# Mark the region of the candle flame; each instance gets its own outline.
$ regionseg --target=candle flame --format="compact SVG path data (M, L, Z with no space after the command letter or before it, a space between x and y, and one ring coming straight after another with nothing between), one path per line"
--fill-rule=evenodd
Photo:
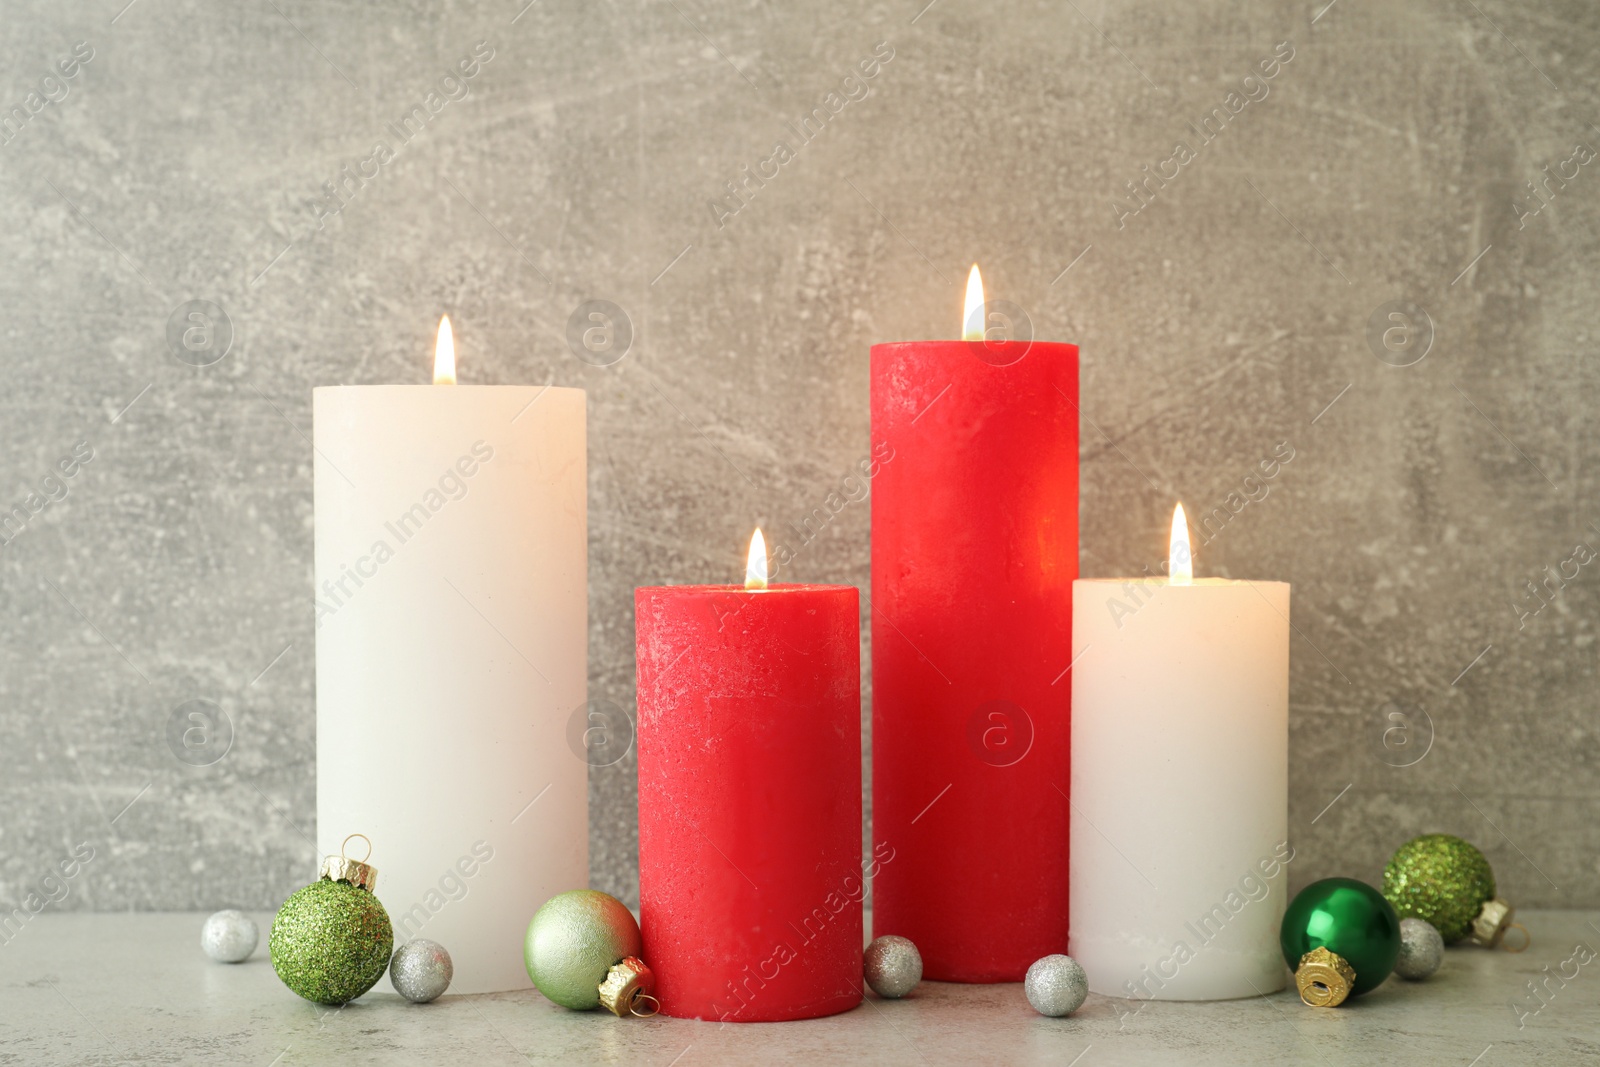
M966 289L964 305L962 341L981 341L985 339L984 293L982 281L978 266L974 263L970 271Z
M753 534L749 549L744 587L748 590L763 590L767 588L768 570L767 552L763 536L758 527Z
M456 366L452 327L447 315L441 317L437 336L433 377L433 384L438 385L445 384L456 385Z
M1172 521L1169 545L1169 580L1171 585L1191 585L1193 577L1191 548L1184 509L1180 502L1175 508Z

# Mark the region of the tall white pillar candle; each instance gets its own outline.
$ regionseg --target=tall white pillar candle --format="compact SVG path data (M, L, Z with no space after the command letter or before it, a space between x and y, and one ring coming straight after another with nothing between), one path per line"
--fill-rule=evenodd
M1186 531L1177 545L1182 510L1174 524L1173 578L1083 579L1074 582L1072 695L1070 953L1085 968L1093 992L1144 1000L1219 1000L1257 995L1283 988L1285 971L1278 943L1292 849L1287 842L1287 719L1290 588L1287 583L1188 578Z
M568 742L568 719L586 700L586 531L585 398L581 389L415 385L317 388L314 393L318 852L336 854L345 835L360 831L374 842L381 898L393 920L397 944L421 936L442 944L454 959L453 994L528 988L521 950L527 921L548 897L587 884L587 762Z

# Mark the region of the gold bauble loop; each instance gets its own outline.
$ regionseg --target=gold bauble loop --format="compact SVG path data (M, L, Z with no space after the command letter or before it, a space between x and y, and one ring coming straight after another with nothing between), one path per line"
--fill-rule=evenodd
M1524 925L1515 921L1507 925L1501 939L1499 947L1509 952L1516 953L1526 951L1531 944L1531 934ZM1514 948L1509 940L1509 935L1512 930L1520 931L1522 935L1522 942Z
M341 844L341 850L340 854L341 858L351 859L346 854L346 847L351 839L359 838L367 843L367 852L360 860L354 862L364 863L371 858L372 850L372 842L366 835L358 832L348 835Z

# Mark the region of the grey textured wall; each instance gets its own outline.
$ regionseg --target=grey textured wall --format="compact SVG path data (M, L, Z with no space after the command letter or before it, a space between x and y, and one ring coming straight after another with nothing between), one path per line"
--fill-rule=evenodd
M817 509L868 450L866 350L872 341L954 335L965 266L979 260L995 295L1027 309L1038 335L1083 346L1083 573L1126 574L1160 558L1172 501L1229 518L1197 557L1201 573L1293 581L1292 815L1296 883L1336 872L1375 878L1386 853L1412 832L1453 830L1485 847L1510 898L1530 906L1600 904L1600 745L1594 710L1598 568L1581 562L1600 541L1593 405L1600 168L1574 146L1599 146L1595 48L1600 15L1586 3L1204 0L1195 4L946 0L782 5L699 0L365 3L17 0L1 21L0 276L5 312L1 503L29 517L0 550L1 901L8 910L81 841L97 849L59 908L270 907L312 874L314 802L310 399L314 384L423 381L437 314L455 317L465 382L581 385L590 395L591 694L632 706L632 587L643 583L732 580L753 522L777 531ZM593 883L636 894L633 760L592 776ZM798 557L794 578L867 583L867 504L850 503ZM566 339L568 316L591 298L623 307L635 336L612 366L581 363ZM176 708L211 700L233 724L231 749L204 767L176 760L166 734ZM231 347L196 348L169 343L168 319L193 299L220 305L232 325ZM440 80L482 41L494 54L452 99ZM389 128L433 91L438 105L409 143ZM778 173L742 202L723 198L744 167ZM894 55L862 89L846 79L883 41ZM1283 442L1294 454L1271 481L1246 479ZM787 125L817 106L828 120L807 144ZM1525 584L1565 565L1570 577L1536 599ZM93 458L46 482L80 441ZM373 176L326 195L345 165ZM1293 57L1246 81L1287 40ZM60 78L77 41L93 58ZM1210 143L1193 128L1216 107Z

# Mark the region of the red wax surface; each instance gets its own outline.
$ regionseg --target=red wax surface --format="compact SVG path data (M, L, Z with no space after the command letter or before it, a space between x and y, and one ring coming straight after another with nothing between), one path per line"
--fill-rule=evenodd
M875 345L870 356L873 454L887 453L872 490L873 833L875 853L893 854L873 882L873 933L906 935L919 947L928 979L969 982L1019 981L1033 961L1068 948L1068 880L1071 590L1078 568L1078 365L1076 345L939 341Z
M775 585L759 592L730 586L681 586L636 589L641 923L645 959L654 971L663 1015L745 1022L811 1018L849 1010L862 1000L864 878L861 860L861 734L858 591L851 586Z

